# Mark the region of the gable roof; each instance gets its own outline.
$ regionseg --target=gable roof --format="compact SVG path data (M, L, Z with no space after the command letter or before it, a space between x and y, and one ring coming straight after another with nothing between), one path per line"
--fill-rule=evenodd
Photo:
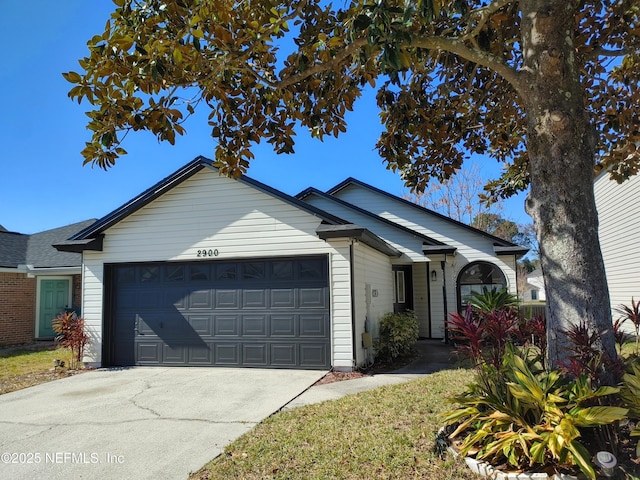
M206 167L218 172L212 160L202 156L198 156L183 167L160 181L120 207L100 219L88 228L81 231L59 246L76 244L81 245L79 241L95 239L107 229L132 214L189 178ZM242 174L237 180L260 190L317 216L327 223L334 224L344 224L348 222L307 204L299 200Z
M404 226L394 222L348 202L323 192L313 187L310 187L296 195L296 198L303 200L311 195L315 195L336 203L353 210L361 214L399 230L409 234L423 241L423 253L453 253L456 249L456 247L451 246Z
M529 250L525 248L476 228L437 212L429 209L370 185L351 177L350 177L328 190L326 193L331 196L351 185L355 185L369 190L382 195L393 200L404 204L457 226L488 238L494 243L496 253L513 254L525 254Z
M63 240L94 223L94 219L89 220L29 235L14 232L0 231L0 267L11 268L16 268L21 265L28 265L35 268L77 267L81 266L81 256L75 253L61 252L54 248L52 245Z
M213 161L203 156L199 156L172 174L161 180L128 202L66 240L58 242L55 246L58 250L66 252L81 252L85 250L102 250L102 239L106 230L172 189L205 168L209 168L215 172L219 171ZM317 217L326 225L343 226L349 227L334 229L329 228L319 229L317 232L321 239L343 237L350 234L364 242L388 255L396 256L401 254L381 239L365 229L309 204L242 174L237 180Z

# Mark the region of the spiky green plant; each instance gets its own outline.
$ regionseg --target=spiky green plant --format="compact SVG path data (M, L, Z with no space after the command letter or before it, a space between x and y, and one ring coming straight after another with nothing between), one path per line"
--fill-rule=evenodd
M589 378L583 375L570 380L557 371L545 371L540 364L531 362L526 351L522 353L510 344L505 351L502 367L498 369L491 365L483 365L484 373L476 375L476 379L465 393L452 399L460 406L442 416L446 425L458 425L450 437L462 436L461 454L465 455L477 450L476 458L496 464L506 461L515 468L547 467L578 468L590 479L596 478L595 471L590 459L591 455L580 440L583 430L613 423L626 417L628 409L616 406L602 405L593 406L595 400L618 393L619 389L606 386L594 389Z

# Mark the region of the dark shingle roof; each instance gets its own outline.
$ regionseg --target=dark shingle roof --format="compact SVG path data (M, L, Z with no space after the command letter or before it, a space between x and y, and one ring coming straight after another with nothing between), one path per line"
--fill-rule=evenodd
M12 232L0 231L0 267L14 268L21 264L25 263L27 255L27 248L29 235Z
M81 254L57 251L52 244L64 241L96 221L93 219L29 235L4 231L0 231L0 267L15 268L19 265L30 265L36 268L72 267L81 266Z

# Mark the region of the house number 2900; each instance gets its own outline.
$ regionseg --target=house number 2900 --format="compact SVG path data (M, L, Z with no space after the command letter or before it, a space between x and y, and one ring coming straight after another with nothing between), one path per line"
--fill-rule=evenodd
M219 255L219 253L218 249L200 249L198 250L197 251L197 257L215 257Z

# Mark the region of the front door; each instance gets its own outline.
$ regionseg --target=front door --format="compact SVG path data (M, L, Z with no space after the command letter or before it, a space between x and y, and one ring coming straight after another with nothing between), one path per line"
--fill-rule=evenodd
M40 281L40 291L37 338L51 338L55 337L55 333L52 328L52 320L59 314L63 312L69 305L70 283L69 279L44 279Z
M394 279L394 313L402 313L408 310L413 310L413 296L412 273L412 265L394 265L392 268Z

